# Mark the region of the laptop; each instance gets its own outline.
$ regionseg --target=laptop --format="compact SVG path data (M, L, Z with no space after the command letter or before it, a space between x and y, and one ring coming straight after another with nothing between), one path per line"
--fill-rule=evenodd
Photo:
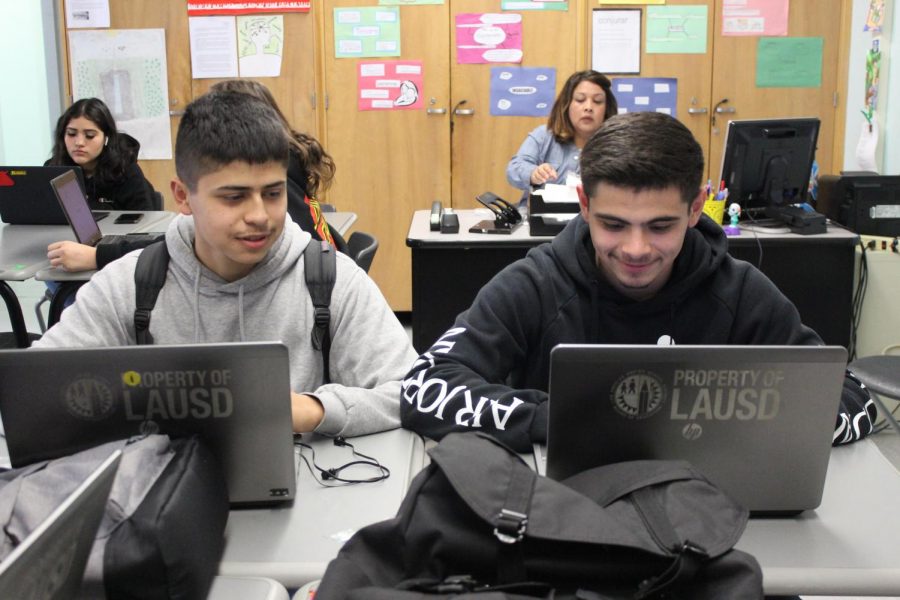
M52 179L64 173L71 172L83 190L85 188L81 167L63 166L25 166L23 167L0 167L0 216L5 223L19 225L64 225L68 223L66 217L60 207L50 185Z
M97 223L97 216L92 212L82 187L73 173L69 171L54 178L50 181L50 185L67 222L71 227L78 242L90 246L107 243L115 243L130 237L137 237L146 238L146 234L120 235L103 235ZM139 219L142 213L126 213L130 215L135 215ZM121 223L118 218L115 223Z
M558 345L551 352L546 476L560 480L595 466L638 459L686 459L697 467L706 477L755 514L793 514L820 506L847 360L846 349L835 346L663 346Z
M57 600L68 600L78 595L84 573L117 471L122 452L117 449L74 491L0 563L0 597Z
M10 460L14 467L72 453L104 442L157 432L177 437L198 433L222 464L232 505L273 503L290 500L295 496L296 474L294 466L288 352L284 344L272 342L17 350L0 350L0 412L5 428Z

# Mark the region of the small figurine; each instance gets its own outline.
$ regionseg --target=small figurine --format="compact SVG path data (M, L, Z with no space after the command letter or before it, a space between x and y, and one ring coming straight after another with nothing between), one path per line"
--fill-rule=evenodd
M738 225L739 217L741 213L741 206L737 203L733 203L727 208L727 213L730 218L730 224L723 227L725 234L729 236L735 236L740 235L740 229Z

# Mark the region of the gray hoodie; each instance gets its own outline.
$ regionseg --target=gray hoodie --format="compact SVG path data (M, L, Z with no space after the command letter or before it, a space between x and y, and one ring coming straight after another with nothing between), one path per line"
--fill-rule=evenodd
M177 216L166 231L166 241L171 258L166 281L152 314L150 330L156 344L179 344L203 342L282 341L289 349L292 391L315 395L323 404L326 415L316 431L328 435L352 436L399 427L400 381L416 357L408 337L373 281L348 257L338 252L336 281L331 300L331 384L322 385L322 355L311 347L310 334L313 322L313 307L304 279L303 251L312 237L286 218L285 230L264 259L245 277L229 283L199 263L193 251L194 225L192 217ZM32 346L36 347L70 347L135 345L133 318L135 303L134 271L139 250L109 264L78 291L76 303L64 311L61 321Z

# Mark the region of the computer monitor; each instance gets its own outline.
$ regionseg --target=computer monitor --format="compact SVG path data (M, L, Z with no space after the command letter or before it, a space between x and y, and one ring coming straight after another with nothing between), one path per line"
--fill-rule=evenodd
M820 122L818 118L786 118L782 119L745 120L729 121L720 179L729 191L729 201L737 202L745 210L775 208L805 202L815 151Z

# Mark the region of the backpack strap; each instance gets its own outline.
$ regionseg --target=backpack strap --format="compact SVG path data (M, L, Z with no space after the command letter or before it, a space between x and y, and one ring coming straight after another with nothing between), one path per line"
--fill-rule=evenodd
M150 318L161 288L165 284L169 261L169 253L164 239L145 247L138 258L134 275L136 296L135 301L134 324L137 345L153 345L153 338L149 331Z
M311 334L311 339L314 349L321 351L323 360L323 383L330 383L329 359L331 342L330 329L330 301L336 277L336 258L334 249L328 242L324 241L311 240L304 251L305 280L314 308L314 323Z

